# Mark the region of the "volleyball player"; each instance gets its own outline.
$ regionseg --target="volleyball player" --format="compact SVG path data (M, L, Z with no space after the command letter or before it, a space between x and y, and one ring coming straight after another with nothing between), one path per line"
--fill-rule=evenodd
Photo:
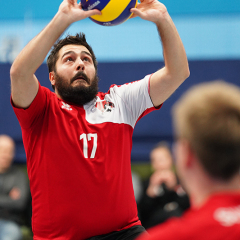
M55 93L40 85L35 73L56 41L72 23L100 13L98 10L83 11L80 3L75 0L64 0L61 4L57 13L47 26L33 39L26 46L15 60L11 68L12 105L21 125L24 145L27 157L27 164L32 197L32 226L35 240L50 239L64 240L97 239L133 239L141 232L145 231L138 218L131 177L130 157L132 142L132 135L135 124L142 117L153 110L159 109L161 105L179 86L189 75L188 62L182 42L165 6L156 0L143 0L132 11L134 15L155 23L160 34L164 52L165 66L151 75L145 77L141 80L120 86L112 85L107 93L98 92L97 62L93 51L86 41L84 34L69 36L59 41L53 48L48 58L49 78ZM144 42L143 47L148 47Z
M236 240L240 239L240 177L239 173L240 165L240 88L225 82L217 81L216 82L206 83L196 86L187 92L175 105L173 109L173 115L176 138L176 164L179 177L183 185L187 191L191 199L191 208L180 218L172 219L149 230L149 235L142 235L138 240L173 240L171 239L186 240L190 239L199 240L205 239L212 240L223 240L227 239Z

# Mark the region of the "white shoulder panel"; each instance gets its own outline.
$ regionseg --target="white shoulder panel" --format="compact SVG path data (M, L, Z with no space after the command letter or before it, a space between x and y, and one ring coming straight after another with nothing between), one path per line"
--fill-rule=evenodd
M119 86L115 85L111 87L108 93L104 95L104 99L100 99L97 95L97 98L84 106L86 113L86 119L89 123L96 124L100 124L105 122L109 122L123 124L121 123L132 125L130 126L134 127L139 117L143 112L149 108L153 107L152 101L151 101L148 90L148 86L150 75L147 75L144 79L130 83Z

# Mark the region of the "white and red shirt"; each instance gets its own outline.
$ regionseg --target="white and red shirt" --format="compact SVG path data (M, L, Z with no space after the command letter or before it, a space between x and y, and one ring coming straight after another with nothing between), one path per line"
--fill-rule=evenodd
M95 99L83 106L76 105L63 101L48 89L39 85L39 91L28 109L24 109L13 107L21 126L24 145L27 157L27 166L32 197L32 226L35 240L49 239L66 240L79 240L128 228L135 225L141 225L137 213L137 209L132 184L130 161L132 144L132 135L135 124L142 117L155 109L149 95L149 84L150 76L146 76L144 79L120 86L112 85L107 93L99 93Z
M160 224L148 230L149 235L143 234L136 240L175 240L173 239L182 240L201 240L205 239L210 240L240 240L240 192L227 192L225 193L219 193L211 196L208 200L203 206L198 209L194 208L189 209L182 217L178 218L174 218L162 224Z

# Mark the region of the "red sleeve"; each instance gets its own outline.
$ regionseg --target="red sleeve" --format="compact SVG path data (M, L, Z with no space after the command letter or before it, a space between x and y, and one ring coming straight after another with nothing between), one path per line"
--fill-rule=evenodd
M11 104L15 113L17 117L21 127L26 129L30 127L35 124L35 122L42 118L42 117L44 114L46 107L47 103L47 99L48 91L51 92L50 90L44 87L42 87L39 83L39 89L37 94L33 101L28 108L25 109L16 107L13 102L11 97Z

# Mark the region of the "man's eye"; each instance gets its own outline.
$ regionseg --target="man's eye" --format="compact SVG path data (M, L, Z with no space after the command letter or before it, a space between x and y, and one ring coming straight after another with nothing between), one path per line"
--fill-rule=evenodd
M87 57L85 57L84 56L83 61L89 61L91 60Z
M69 57L65 60L68 62L69 61L73 61L72 57Z

